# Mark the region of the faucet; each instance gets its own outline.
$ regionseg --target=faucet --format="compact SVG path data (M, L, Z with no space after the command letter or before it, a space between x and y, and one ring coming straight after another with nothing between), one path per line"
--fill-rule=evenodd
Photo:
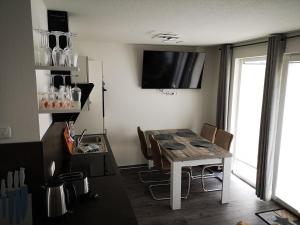
M78 147L82 140L84 136L87 131L87 129L84 129L81 134L79 138L77 140L77 147Z

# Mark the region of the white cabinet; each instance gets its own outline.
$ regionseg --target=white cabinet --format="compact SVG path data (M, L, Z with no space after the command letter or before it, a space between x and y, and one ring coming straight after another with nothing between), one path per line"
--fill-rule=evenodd
M88 102L89 100L90 102L88 111L82 110L75 123L76 133L79 134L85 129L88 128L88 134L93 134L102 133L103 124L102 111L102 83L101 62L98 60L88 60L88 76L89 82L94 84L93 90L89 96Z

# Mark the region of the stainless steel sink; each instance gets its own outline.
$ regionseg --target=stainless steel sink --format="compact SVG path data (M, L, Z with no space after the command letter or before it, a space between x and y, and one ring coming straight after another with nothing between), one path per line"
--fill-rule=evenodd
M102 135L86 135L82 137L81 141L77 147L76 148L76 152L81 153L94 153L107 152L107 150L105 142ZM76 142L80 136L75 136ZM98 150L96 149L97 147L98 149Z
M86 135L82 138L81 143L99 143L103 142L102 139L102 137L98 135Z

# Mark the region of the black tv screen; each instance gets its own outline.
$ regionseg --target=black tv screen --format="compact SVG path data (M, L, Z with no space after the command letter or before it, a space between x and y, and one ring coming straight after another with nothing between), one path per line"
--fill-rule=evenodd
M164 51L144 51L143 60L142 83L142 88L149 89L187 89L192 88L197 89L201 88L202 77L203 73L203 69L205 57L205 53L193 52L186 52Z

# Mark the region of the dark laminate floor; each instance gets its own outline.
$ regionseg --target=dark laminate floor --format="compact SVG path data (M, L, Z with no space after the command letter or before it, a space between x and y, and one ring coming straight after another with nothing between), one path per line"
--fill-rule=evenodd
M264 202L256 198L254 189L249 186L234 176L232 176L231 189L231 199L229 204L221 205L220 200L221 192L202 193L201 190L200 180L193 180L192 183L191 193L188 200L182 200L182 209L174 211L170 209L169 201L154 201L151 197L146 184L139 183L137 172L142 169L122 169L121 172L124 184L139 224L140 225L235 225L238 221L242 220L251 224L252 225L265 225L265 223L256 216L254 213L279 208L281 208L273 202ZM208 179L209 185L214 186L219 185L219 182L215 179ZM167 194L168 190L159 189L159 193ZM186 189L184 186L182 190Z

